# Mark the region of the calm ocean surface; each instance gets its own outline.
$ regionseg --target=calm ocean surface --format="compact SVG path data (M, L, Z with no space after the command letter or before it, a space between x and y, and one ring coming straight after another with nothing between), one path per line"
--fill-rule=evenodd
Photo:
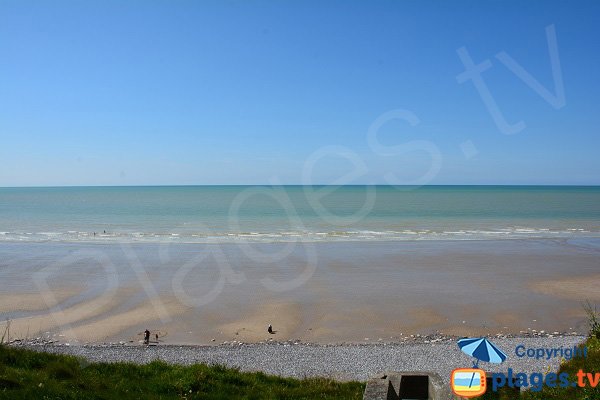
M188 186L184 187L78 187L56 188L0 188L0 242L52 241L77 242L170 242L193 243L251 241L264 242L323 241L428 240L600 237L600 187L486 186L430 186L413 189L382 186L307 187L301 186Z

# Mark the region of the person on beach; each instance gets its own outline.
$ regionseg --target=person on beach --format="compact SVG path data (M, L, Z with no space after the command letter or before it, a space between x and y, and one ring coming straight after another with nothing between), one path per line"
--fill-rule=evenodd
M268 333L273 334L274 334L274 332L271 324L269 324L267 331L268 329Z
M144 333L144 343L145 345L149 345L150 336L150 332L147 328Z

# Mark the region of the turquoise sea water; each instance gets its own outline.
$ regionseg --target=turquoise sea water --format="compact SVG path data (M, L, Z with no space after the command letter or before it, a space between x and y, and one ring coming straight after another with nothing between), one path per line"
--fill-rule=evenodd
M600 237L600 187L500 186L430 186L415 188L380 186L309 187L301 186L186 186L182 187L74 187L52 188L0 188L0 241L38 241L159 242L163 241L189 243L252 241L267 242L306 241L332 241L497 239L556 237Z

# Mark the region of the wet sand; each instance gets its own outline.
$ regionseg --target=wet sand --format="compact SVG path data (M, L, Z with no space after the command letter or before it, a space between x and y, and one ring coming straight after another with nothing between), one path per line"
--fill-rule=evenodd
M145 328L158 333L162 343L208 344L234 340L248 342L297 339L318 343L393 341L410 334L439 332L459 336L502 333L518 333L529 329L566 332L585 332L585 317L581 301L599 301L600 267L600 239L578 240L527 239L521 240L303 243L295 244L252 244L251 248L230 244L216 245L188 244L81 244L47 243L0 244L0 320L11 320L10 337L43 335L73 342L138 342ZM270 323L276 331L272 336L265 330ZM0 322L1 334L7 322Z
M532 290L540 293L562 297L567 299L578 300L585 299L591 302L600 302L600 274L591 275L578 277L569 277L561 279L542 281L536 282L531 285Z

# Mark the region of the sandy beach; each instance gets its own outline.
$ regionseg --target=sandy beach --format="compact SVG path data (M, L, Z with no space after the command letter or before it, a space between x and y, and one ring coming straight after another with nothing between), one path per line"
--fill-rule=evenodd
M598 252L594 242L541 239L537 240L388 242L368 243L303 243L287 249L285 257L276 255L284 250L285 244L254 244L252 253L236 245L77 244L30 243L1 245L0 284L0 331L4 331L9 319L11 338L41 335L70 343L113 342L139 343L143 330L148 329L160 335L160 342L168 344L216 344L228 341L257 342L272 339L280 341L295 339L315 343L398 341L405 335L439 333L460 336L503 333L517 334L529 331L585 332L585 316L580 303L585 300L597 301L600 278L597 271ZM266 326L273 324L275 334L267 333Z

